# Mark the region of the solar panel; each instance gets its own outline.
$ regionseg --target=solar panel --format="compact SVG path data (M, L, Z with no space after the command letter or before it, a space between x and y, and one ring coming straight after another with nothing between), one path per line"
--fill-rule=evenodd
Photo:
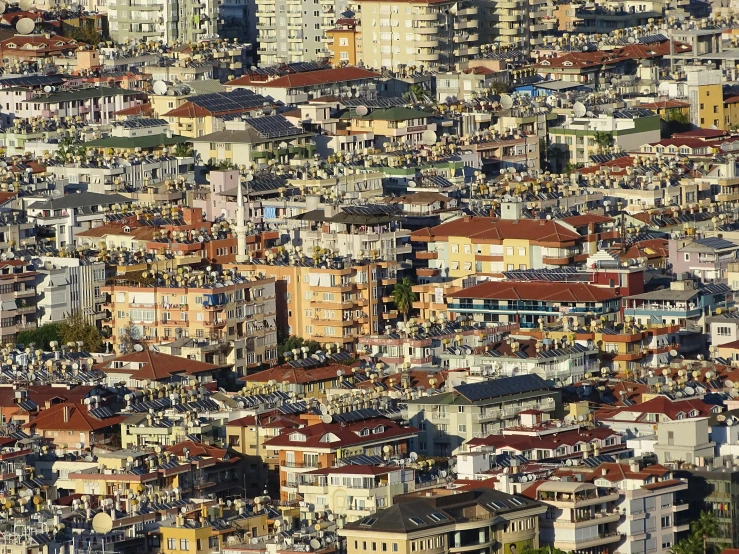
M248 89L241 88L225 93L213 93L195 96L188 100L195 105L201 107L213 113L227 112L241 110L245 111L271 104L266 97L255 93Z
M265 138L278 138L299 135L304 132L300 129L291 124L284 116L278 115L251 118L247 119L246 123L255 129L259 134Z
M33 76L27 76L11 77L0 79L0 86L5 87L32 86L39 86L59 84L63 83L62 77L58 75L37 75Z
M110 408L106 407L93 408L95 409L90 410L90 415L98 419L103 419L113 417L115 414Z
M585 458L582 461L584 464L590 467L596 467L604 463L614 463L616 459L612 456L608 455L600 455L602 456L597 456Z
M524 375L494 379L480 383L455 386L455 391L463 396L472 402L492 398L543 389L548 387L547 381L535 374L531 375Z

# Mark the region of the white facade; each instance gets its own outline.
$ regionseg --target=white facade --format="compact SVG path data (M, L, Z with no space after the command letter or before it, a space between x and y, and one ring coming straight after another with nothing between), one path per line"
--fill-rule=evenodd
M79 311L92 320L96 318L98 313L102 313L99 306L105 301L106 295L100 291L100 287L104 286L106 276L104 263L83 263L79 258L42 256L39 260L40 267L36 268L41 280L37 284L37 311L39 324L63 321L73 313Z

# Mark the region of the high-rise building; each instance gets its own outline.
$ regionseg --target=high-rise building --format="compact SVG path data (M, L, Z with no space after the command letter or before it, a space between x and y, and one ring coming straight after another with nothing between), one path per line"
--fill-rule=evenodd
M218 33L219 3L214 0L109 0L108 5L109 29L110 35L116 42L137 41L143 38L156 41L161 40L170 44L176 41L187 42L196 42L209 37L216 37Z
M365 66L376 69L382 68L397 69L401 66L411 66L429 68L453 68L479 53L478 43L479 39L477 18L478 10L469 0L453 1L410 0L400 3L387 0L354 0L352 7L361 23L357 39L361 44L362 60Z
M318 61L329 58L331 53L326 46L330 39L325 32L335 27L335 23L340 13L346 9L346 0L257 0L256 15L257 15L258 53L261 65Z

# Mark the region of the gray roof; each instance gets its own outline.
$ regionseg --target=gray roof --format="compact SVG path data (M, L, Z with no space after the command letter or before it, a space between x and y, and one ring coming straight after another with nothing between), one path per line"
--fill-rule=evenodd
M256 144L270 142L277 140L285 140L283 139L266 139L262 136L253 128L248 127L244 130L229 130L219 131L192 139L192 143L207 142L241 143L248 144Z
M188 81L187 85L191 90L192 94L196 95L214 93L221 93L226 91L225 87L220 81L212 79L207 79L205 80L198 80Z
M451 525L468 521L464 510L476 506L483 508L490 516L490 525L506 520L505 514L537 508L543 513L546 509L544 505L534 500L516 495L512 495L492 489L482 487L474 490L450 492L445 489L443 494L437 493L432 496L417 496L413 494L396 496L392 507L378 511L358 521L345 525L348 529L403 533L411 533L426 529Z
M73 101L85 100L93 98L100 98L106 96L129 95L139 94L141 92L137 91L114 87L101 87L95 87L79 89L54 93L44 97L33 100L46 103L57 103Z
M657 300L674 301L688 301L698 296L702 292L698 289L677 290L669 289L663 289L627 297L630 299Z
M82 192L80 193L72 193L62 197L49 199L48 200L36 202L29 206L29 209L50 209L54 210L75 208L101 205L104 206L120 203L130 203L131 199L119 194L103 194L91 192Z
M714 237L708 237L704 238L697 239L693 242L714 250L718 250L733 249L739 248L739 245L731 241L722 238Z

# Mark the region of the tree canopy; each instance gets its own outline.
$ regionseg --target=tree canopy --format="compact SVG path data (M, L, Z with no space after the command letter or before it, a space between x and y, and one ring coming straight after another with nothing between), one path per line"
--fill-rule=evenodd
M61 324L61 342L66 343L72 342L76 343L81 341L83 344L82 349L88 352L101 352L103 346L102 337L97 327L91 324L85 316L79 311L75 311L70 317Z
M62 323L48 323L42 325L35 329L19 332L16 338L16 342L26 345L34 343L37 348L47 351L51 349L50 342L54 341L58 342L62 342Z
M412 304L418 299L416 293L412 290L413 284L410 278L404 277L402 281L395 283L392 295L398 312L402 314L404 318L407 322L408 316L412 308Z
M291 335L287 339L278 344L277 352L281 362L284 361L285 355L293 356L292 350L299 349L306 346L309 350L309 354L311 354L322 348L318 342L311 340L306 340L299 336Z

